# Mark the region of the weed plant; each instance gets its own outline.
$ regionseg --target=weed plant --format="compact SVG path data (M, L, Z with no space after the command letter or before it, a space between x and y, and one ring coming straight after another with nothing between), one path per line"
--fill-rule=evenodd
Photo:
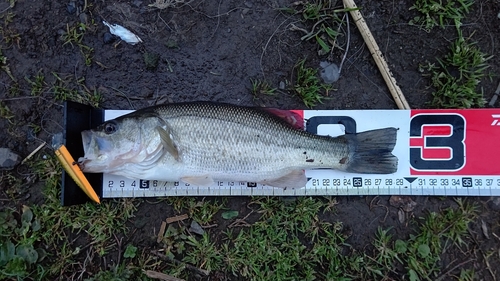
M270 84L268 82L256 79L250 79L252 85L251 92L254 97L254 99L258 99L259 97L264 95L271 96L275 95L276 89L277 88L272 88Z
M337 45L337 37L341 35L340 29L344 21L343 17L344 13L349 12L351 9L345 9L340 6L337 6L337 1L327 0L313 0L315 1L295 2L293 8L282 9L293 14L298 14L302 16L304 25L309 27L305 29L292 24L291 30L303 32L302 41L313 41L317 43L319 47L318 55L325 55L330 54Z
M329 85L325 84L321 83L321 82L317 75L317 69L305 67L305 58L295 65L296 73L296 81L294 86L294 90L296 94L300 97L306 107L313 108L319 103L323 103L323 100L327 98L325 94L327 94L333 88Z
M448 53L442 58L437 60L437 64L433 63L428 63L422 70L428 72L431 78L431 84L435 90L432 95L431 106L438 108L464 108L483 107L485 103L482 92L478 87L481 81L485 76L485 70L490 66L486 63L491 57L483 53L475 44L470 42L470 38L464 38L459 30L459 36L452 45Z
M22 206L21 210L17 211L10 208L3 209L0 213L0 279L5 280L12 279L23 280L35 275L39 278L44 278L47 274L46 269L39 264L47 256L46 252L41 245L41 223L39 217L35 217L33 211L27 206Z
M82 23L78 23L72 26L68 25L66 27L66 32L62 35L63 45L69 44L72 46L76 45L79 49L84 59L85 65L90 66L92 63L92 56L94 49L84 44L83 41L84 36L89 28L86 24ZM96 25L93 22L91 23Z
M469 12L471 7L474 3L474 0L416 0L414 4L409 10L417 10L420 14L410 21L410 24L419 26L421 28L429 32L436 26L443 28L448 24L460 25L462 21Z

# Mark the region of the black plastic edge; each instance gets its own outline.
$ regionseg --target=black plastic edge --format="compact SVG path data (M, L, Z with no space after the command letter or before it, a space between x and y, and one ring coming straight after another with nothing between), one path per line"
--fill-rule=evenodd
M64 102L64 129L63 133L64 143L68 150L75 160L84 155L81 132L95 127L104 122L104 110L92 108L91 106L69 101ZM91 199L82 191L68 174L63 169L61 188L61 204L64 206L68 206L82 204L87 202L91 202ZM102 198L102 174L85 174L89 182L99 197Z

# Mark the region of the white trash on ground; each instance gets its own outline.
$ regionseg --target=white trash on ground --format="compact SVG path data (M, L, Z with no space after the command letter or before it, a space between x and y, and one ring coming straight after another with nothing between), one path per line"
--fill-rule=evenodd
M110 33L119 37L124 41L132 45L134 45L140 42L143 42L139 37L127 29L117 24L109 24L108 22L104 21L103 20L103 24L109 27L110 31Z

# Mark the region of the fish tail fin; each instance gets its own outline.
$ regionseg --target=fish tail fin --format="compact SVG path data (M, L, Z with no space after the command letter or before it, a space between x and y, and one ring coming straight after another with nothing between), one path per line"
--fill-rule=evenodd
M397 135L397 128L386 128L381 129L373 130L345 136L348 140L352 152L346 164L345 171L354 173L373 174L389 174L397 172L398 158L391 153L396 143Z

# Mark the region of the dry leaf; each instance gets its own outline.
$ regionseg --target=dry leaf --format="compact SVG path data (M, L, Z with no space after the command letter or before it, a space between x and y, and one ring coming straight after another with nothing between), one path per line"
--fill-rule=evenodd
M389 201L390 205L397 208L401 208L404 212L411 212L417 205L417 203L412 200L409 196L391 196Z
M486 224L482 219L481 222L481 228L484 235L488 240L490 238L488 232L488 228Z
M406 218L405 212L403 210L399 209L398 212L398 218L400 223L403 224L405 222Z
M167 281L184 281L186 280L182 279L168 275L163 273L150 270L146 270L145 269L144 274L150 278Z

